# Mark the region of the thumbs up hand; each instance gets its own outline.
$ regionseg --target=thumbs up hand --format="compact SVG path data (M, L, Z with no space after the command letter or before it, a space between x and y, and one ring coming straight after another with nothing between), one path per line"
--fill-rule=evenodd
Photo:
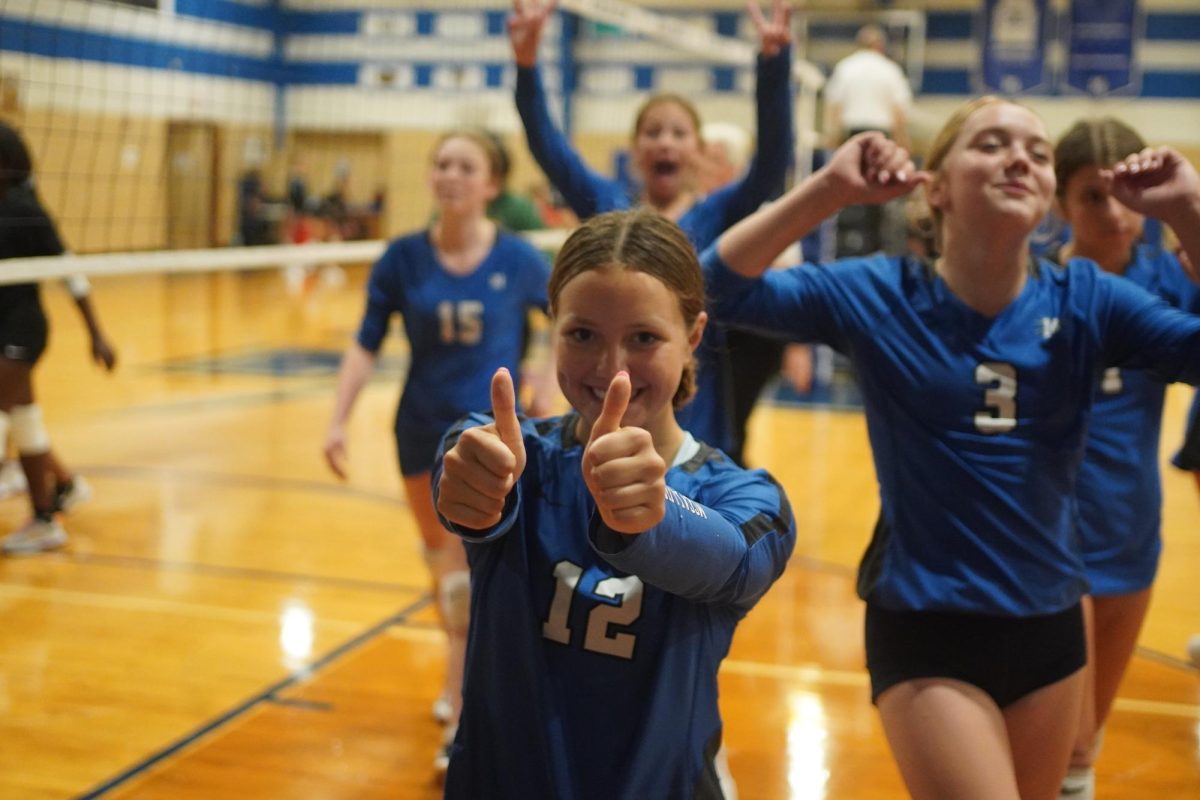
M635 534L644 532L659 523L665 515L666 464L656 450L650 432L638 427L621 427L620 422L628 407L632 390L628 374L622 371L615 376L609 386L601 414L594 424L582 459L583 477L604 522L609 528L620 533Z
M491 386L492 407L495 423L467 429L443 459L443 470L439 481L438 510L448 521L467 528L480 530L492 527L500 522L507 497L526 466L526 453L519 421L516 414L516 402L512 378L507 369L501 368L494 374Z

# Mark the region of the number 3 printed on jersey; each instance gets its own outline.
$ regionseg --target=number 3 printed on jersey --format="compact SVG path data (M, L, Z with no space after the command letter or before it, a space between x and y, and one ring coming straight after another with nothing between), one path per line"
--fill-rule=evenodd
M476 345L482 340L482 327L483 303L476 300L465 300L460 302L444 301L438 303L437 308L441 342L445 344Z
M999 362L985 362L977 365L975 372L975 382L986 387L984 394L984 402L985 408L976 412L974 419L976 427L980 432L987 434L1007 433L1016 427L1016 402L1017 386L1016 369L1010 364Z
M597 599L595 607L589 612L583 646L586 650L627 659L632 658L636 639L634 634L619 632L610 634L609 625L627 626L636 621L641 612L643 583L635 575L623 577L609 577L599 581L591 594L598 598L620 599L615 605ZM579 591L579 581L583 574L582 567L564 559L554 566L555 590L548 616L542 627L543 637L570 646L572 633L569 624L571 606L576 594L581 594L587 599L591 599L588 593Z

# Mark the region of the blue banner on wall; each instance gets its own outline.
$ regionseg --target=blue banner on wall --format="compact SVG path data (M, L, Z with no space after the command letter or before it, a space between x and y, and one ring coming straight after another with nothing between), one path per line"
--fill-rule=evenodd
M1046 47L1047 41L1047 0L985 0L976 28L980 43L981 63L978 78L979 88L983 91L992 91L1010 95L1043 91L1047 83Z
M1072 0L1065 44L1065 88L1097 96L1127 93L1136 94L1140 87L1140 71L1134 59L1135 42L1141 38L1142 22L1137 6L1137 0Z

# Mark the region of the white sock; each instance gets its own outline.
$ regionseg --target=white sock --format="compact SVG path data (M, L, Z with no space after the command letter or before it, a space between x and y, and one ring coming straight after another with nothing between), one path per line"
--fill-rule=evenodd
M1060 800L1094 800L1094 793L1095 775L1092 767L1072 767L1068 771L1060 790Z

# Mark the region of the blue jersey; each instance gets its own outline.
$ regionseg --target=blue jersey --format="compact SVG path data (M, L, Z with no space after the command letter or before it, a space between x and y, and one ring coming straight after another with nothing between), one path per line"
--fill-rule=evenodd
M678 224L699 252L716 240L719 235L782 191L791 161L794 139L792 116L791 60L790 47L775 56L757 59L756 107L758 144L746 175L697 202L679 218ZM611 210L628 209L636 203L625 184L590 170L551 119L538 67L517 67L516 104L523 123L530 152L548 178L581 220ZM732 394L724 337L718 326L709 324L697 352L699 366L696 395L688 405L676 412L679 423L701 440L724 450L733 445L731 412Z
M360 345L372 353L379 351L392 312L400 312L410 346L410 364L396 418L398 436L407 431L441 434L467 412L490 407L490 380L501 365L517 377L527 310L531 307L546 309L549 268L545 258L534 248L514 235L499 231L492 249L477 268L465 275L453 275L440 264L427 232L423 231L394 240L374 266L368 284L366 310L356 339Z
M528 462L497 527L486 531L455 530L465 539L471 570L471 622L465 670L463 711L445 785L448 798L665 798L719 797L713 763L722 735L717 699L717 673L738 622L783 571L795 541L794 521L782 489L764 471L744 471L718 452L689 438L667 476L666 519L637 537L616 534L603 524L581 476L582 445L576 437L577 413L522 425ZM490 416L472 415L448 433L442 448L449 448L464 428L490 422ZM432 480L438 486L440 458Z
M747 280L728 270L712 247L702 258L718 318L750 323L805 341L824 341L852 358L860 379L881 498L881 521L860 568L859 591L864 598L892 610L941 610L1017 616L1047 614L1070 608L1087 589L1078 544L1075 486L1096 382L1105 367L1153 368L1160 380L1200 381L1200 318L1182 313L1128 281L1101 273L1091 262L1075 262L1068 271L1043 261L1030 275L1019 296L994 318L984 317L959 300L929 266L913 258L876 257L770 271L760 280Z
M1093 595L1106 596L1140 591L1152 583L1161 549L1161 483L1158 464L1162 414L1166 385L1145 372L1111 367L1105 370L1095 389L1092 415L1077 484L1082 555ZM1192 313L1200 313L1200 288L1190 281L1174 255L1158 247L1138 246L1123 277L1164 299L1168 304Z

